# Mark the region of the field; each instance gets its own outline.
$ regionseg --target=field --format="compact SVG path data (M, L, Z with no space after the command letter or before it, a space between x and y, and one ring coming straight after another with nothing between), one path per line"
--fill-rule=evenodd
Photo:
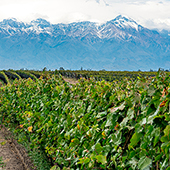
M0 119L1 123L9 128L15 134L18 141L28 148L32 156L37 169L49 169L53 170L57 169L74 170L86 169L131 170L170 170L170 79L169 74L162 71L156 72L137 72L133 73L125 72L78 72L61 70L52 72L19 71L12 70L7 72L1 70L0 75L2 80L0 90ZM78 79L78 83L71 84L63 79L62 75L68 77Z

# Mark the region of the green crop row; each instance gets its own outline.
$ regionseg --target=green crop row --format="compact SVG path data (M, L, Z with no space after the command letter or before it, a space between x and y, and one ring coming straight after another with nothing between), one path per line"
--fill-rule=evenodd
M12 81L17 78L17 79L24 78L29 78L29 77L35 80L41 77L42 75L44 79L46 76L47 75L60 74L65 77L77 79L84 78L86 79L93 78L97 81L101 81L104 79L105 81L109 81L122 80L126 77L134 80L138 77L140 76L144 77L148 76L149 77L154 77L156 76L156 72L151 72L133 71L103 71L105 70L100 71L96 71L78 70L73 71L69 70L60 70L50 71L44 70L44 71L26 70L4 70L6 71L2 70L4 71L0 71L5 73L10 81ZM0 75L0 79L2 79L3 80ZM167 74L170 74L168 71Z
M39 71L32 71L16 70L2 70L4 71L0 71L0 79L3 83L8 84L15 80L16 79L26 79L30 78L34 80L38 80L36 79L41 77L42 75L43 77L43 74L38 72ZM45 76L44 77L45 79Z
M111 82L80 79L78 84L72 85L63 81L62 77L58 76L48 76L44 79L40 78L36 82L31 79L23 80L16 80L11 84L0 88L0 119L2 123L10 128L15 127L15 133L18 134L22 133L24 135L18 140L21 142L29 141L30 146L33 151L37 149L44 153L49 159L51 166L43 169L50 169L80 170L89 169L144 170L169 170L170 161L170 76L160 72L153 78L139 78L135 80L124 78L124 80Z
M4 72L1 71L0 74L0 80L1 80L6 84L10 83L9 82L9 80L7 76Z
M54 72L59 73L62 75L62 76L70 78L74 78L79 79L81 77L88 79L93 77L96 81L102 81L103 79L110 82L116 80L122 80L126 77L135 80L138 76L147 77L145 76L151 77L155 77L157 73L158 72L151 72L133 71L101 71L95 71L77 70L73 71L69 70L57 70ZM166 73L169 74L169 72Z

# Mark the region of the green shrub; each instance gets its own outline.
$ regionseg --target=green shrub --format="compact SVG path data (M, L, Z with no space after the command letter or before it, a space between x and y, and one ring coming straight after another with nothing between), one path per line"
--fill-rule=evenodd
M15 133L22 133L26 135L18 140L22 142L29 140L30 146L32 150L39 149L49 157L50 163L54 165L53 169L59 167L62 169L121 169L119 170L127 169L131 170L136 169L144 170L145 169L156 170L154 169L168 170L170 155L170 115L169 111L170 99L170 80L169 76L159 72L155 78L142 78L134 80L125 78L121 81L108 82L104 81L97 82L93 80L88 80L80 79L78 85L71 85L63 81L62 78L53 76L45 79L40 79L36 82L30 79L19 81L15 80L13 84L0 89L0 99L3 103L0 107L1 119L6 126L10 127L14 126L16 128Z
M9 84L9 80L5 73L2 71L0 71L0 78L5 84Z

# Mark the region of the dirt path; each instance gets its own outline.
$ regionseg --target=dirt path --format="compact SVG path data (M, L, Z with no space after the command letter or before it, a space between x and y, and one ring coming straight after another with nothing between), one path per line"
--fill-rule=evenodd
M0 160L0 170L32 170L36 168L32 168L33 165L28 156L24 148L17 143L14 139L10 138L10 132L8 132L5 128L1 128L0 131L0 157L2 157L2 161L5 165L6 166L2 167L1 162Z
M71 78L67 78L63 77L63 78L65 81L71 83L69 84L74 84L74 85L78 83L79 83L78 80Z

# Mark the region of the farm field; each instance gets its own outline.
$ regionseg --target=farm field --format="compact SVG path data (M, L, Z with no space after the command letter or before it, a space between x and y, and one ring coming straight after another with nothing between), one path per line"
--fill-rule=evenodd
M138 77L155 77L157 73L158 72L152 71L148 71L150 72L144 71L146 72L138 71L107 71L103 70L99 71L78 70L63 70L47 71L45 67L42 71L28 70L1 70L0 73L0 85L3 83L7 84L8 83L16 79L21 79L26 78L24 79L30 78L36 80L34 79L40 78L40 76L52 75L55 74L59 75L59 74L67 78L70 78L76 80L83 78L87 79L92 78L97 81L101 81L103 80L111 82L117 80L117 81L122 80L126 77L134 80ZM165 73L169 75L170 75L170 73L169 71Z
M71 170L95 169L122 170L126 169L131 170L170 170L170 79L169 74L162 71L156 72L137 72L133 73L125 72L93 72L56 71L50 72L46 71L42 72L30 71L16 71L0 71L1 86L0 91L0 121L14 133L19 143L27 147L37 168L50 170L60 169ZM62 76L79 79L77 83L70 83L65 81Z

